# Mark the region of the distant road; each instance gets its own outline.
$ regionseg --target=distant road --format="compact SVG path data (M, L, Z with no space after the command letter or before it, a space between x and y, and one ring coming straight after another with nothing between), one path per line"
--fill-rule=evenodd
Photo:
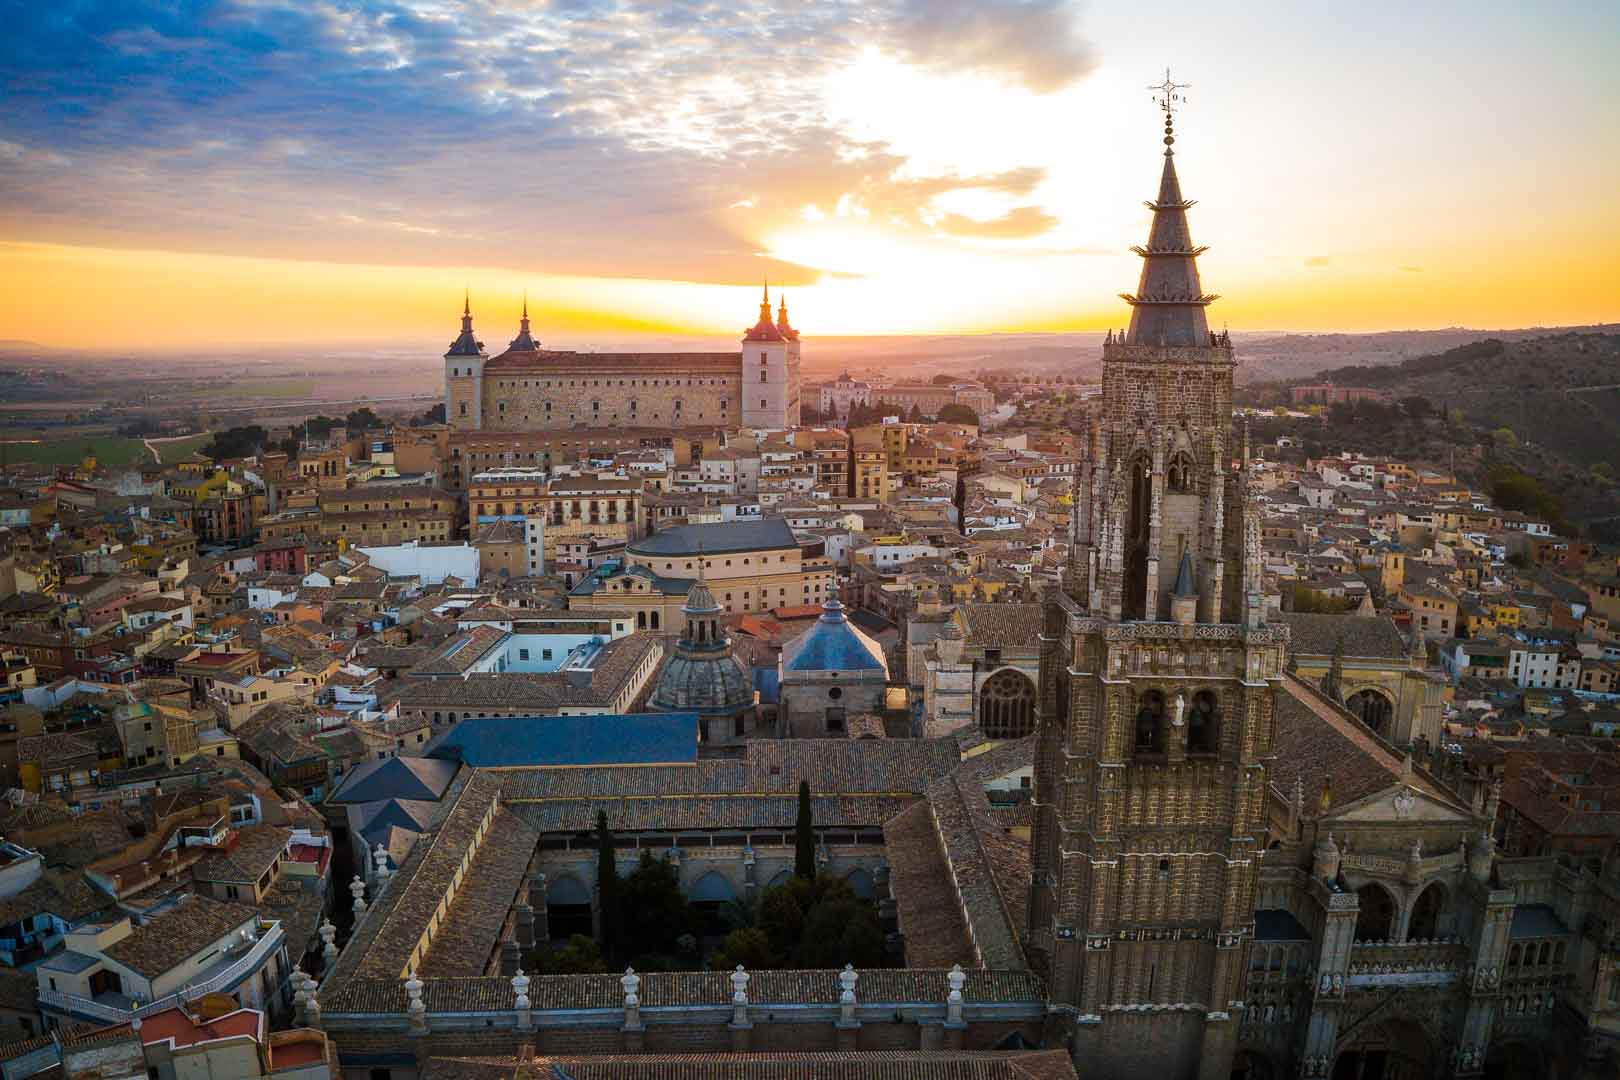
M203 431L181 436L168 437L156 439L143 438L143 444L153 456L156 464L164 464L159 444L192 440L200 435L212 435L210 431Z

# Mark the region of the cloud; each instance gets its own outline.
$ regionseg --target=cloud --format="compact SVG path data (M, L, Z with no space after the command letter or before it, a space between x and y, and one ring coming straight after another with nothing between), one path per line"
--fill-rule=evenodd
M1303 262L1306 267L1317 268L1328 266L1331 262L1331 257L1324 254L1305 258Z
M1409 273L1423 273L1425 268L1421 266L1407 265L1401 265L1397 267L1398 271Z
M1096 68L1097 56L1079 33L1074 5L1060 0L908 0L896 20L897 35L891 39L903 57L917 64L952 70L976 70L1003 78L1039 93L1053 92L1078 80Z
M1022 206L1013 209L998 218L980 221L958 214L948 214L940 223L939 228L950 235L995 239L1024 239L1042 235L1059 224L1056 218L1037 206Z
M851 138L827 117L818 79L878 46L919 65L980 70L1043 91L1081 78L1094 63L1067 5L1049 0L891 0L857 5L608 0L513 4L498 0L203 0L179 6L159 0L82 0L74 5L25 4L14 14L0 143L0 234L13 238L352 261L361 242L367 261L474 265L702 280L751 280L760 235L799 219L801 207L858 207L875 221L982 237L1036 236L1051 224L1039 208L1019 208L990 223L941 216L928 205L945 192L972 187L1026 199L1044 177L1035 167L984 176L909 176L889 146ZM69 166L49 183L25 182L43 166Z

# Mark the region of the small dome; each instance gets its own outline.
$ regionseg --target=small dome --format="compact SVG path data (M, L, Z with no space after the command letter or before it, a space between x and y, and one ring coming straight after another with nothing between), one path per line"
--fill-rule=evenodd
M682 650L671 657L660 674L649 704L656 710L732 714L751 707L754 703L752 683L742 664L727 650L705 656L689 654Z

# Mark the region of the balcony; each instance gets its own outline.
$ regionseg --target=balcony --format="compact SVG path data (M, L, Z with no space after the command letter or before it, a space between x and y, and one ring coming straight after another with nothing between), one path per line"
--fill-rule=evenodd
M284 942L285 935L280 922L276 920L263 930L255 943L244 951L229 953L200 980L189 983L177 992L144 1004L124 994L103 993L91 998L55 991L39 990L38 999L41 1006L53 1012L110 1023L124 1023L136 1017L146 1017L173 1007L184 1007L188 1002L210 993L230 990L250 978Z
M1349 988L1429 987L1447 986L1459 981L1469 962L1469 948L1464 942L1452 940L1417 940L1400 943L1380 942L1357 942L1353 944L1347 974Z

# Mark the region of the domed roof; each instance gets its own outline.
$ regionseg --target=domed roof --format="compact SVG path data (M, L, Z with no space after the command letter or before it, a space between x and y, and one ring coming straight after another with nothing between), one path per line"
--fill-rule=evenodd
M882 646L849 623L843 605L834 597L825 602L823 614L811 628L783 648L783 671L887 671Z
M651 707L656 710L694 712L705 714L732 714L754 706L754 693L751 680L741 663L727 649L707 654L681 649L669 659L659 677L650 701Z

